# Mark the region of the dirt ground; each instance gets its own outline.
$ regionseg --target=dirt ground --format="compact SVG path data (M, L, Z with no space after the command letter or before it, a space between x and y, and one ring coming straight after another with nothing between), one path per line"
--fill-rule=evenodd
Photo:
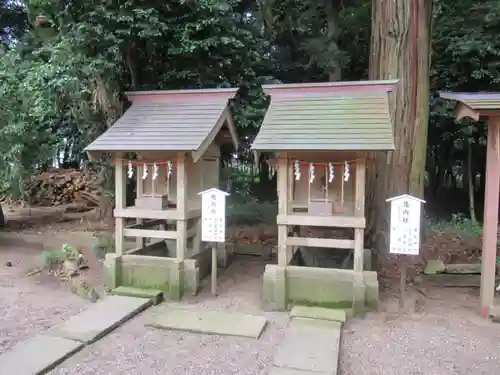
M500 325L482 319L477 311L478 289L449 289L409 290L405 311L400 311L394 293L386 291L379 311L349 321L344 329L340 360L341 374L386 375L398 374L427 375L487 375L500 373ZM188 308L220 309L265 315L271 323L260 341L252 340L171 333L145 328L144 324L154 311L148 310L95 344L86 348L54 370L50 374L136 374L140 375L161 374L267 374L278 346L285 334L288 318L287 313L267 313L260 310L261 275L265 264L255 259L241 258L221 275L219 287L220 296L214 298L208 293L208 284L202 294L181 304ZM43 272L29 277L29 271L38 266L41 251L57 249L65 242L88 250L94 240L94 230L103 230L103 224L91 219L91 214L63 213L63 209L24 209L7 212L10 229L0 233L0 354L24 339L57 324L87 307L90 303L71 293L65 283ZM103 284L100 262L92 258L90 267L84 277L95 285Z

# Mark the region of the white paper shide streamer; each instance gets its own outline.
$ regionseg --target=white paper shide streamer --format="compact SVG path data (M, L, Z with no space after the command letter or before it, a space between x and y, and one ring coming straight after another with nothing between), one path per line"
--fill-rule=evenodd
M300 162L297 160L295 160L294 165L294 172L295 180L298 181L300 180L301 176L300 166Z
M144 164L143 166L143 170L142 179L145 180L147 178L148 174L148 168L147 164Z
M329 171L329 183L332 183L334 179L335 175L335 171L333 163L330 162L328 165Z
M313 163L309 163L309 183L312 184L315 178L315 167Z
M153 172L152 179L155 180L158 176L159 168L157 163L154 163L153 166Z
M349 180L350 174L349 163L346 161L345 160L344 167L344 181L348 182L347 181Z
M173 162L169 161L167 163L167 175L166 173L167 179L170 179L172 172L172 163Z
M127 175L128 173L128 178L132 178L133 176L133 169L132 162L130 159L128 162L128 170Z

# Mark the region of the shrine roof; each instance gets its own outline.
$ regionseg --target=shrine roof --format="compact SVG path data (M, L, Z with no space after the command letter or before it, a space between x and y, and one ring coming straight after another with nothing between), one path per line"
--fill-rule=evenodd
M439 92L440 97L444 99L452 100L463 103L472 109L477 110L496 110L500 109L500 92L476 92L472 93L462 92Z
M131 92L126 94L132 102L131 106L111 127L88 146L85 150L89 152L146 151L198 151L205 143L211 144L219 131L225 124L228 128L233 142L237 148L238 141L234 124L228 102L236 94L237 89L222 89L187 90L165 91Z
M354 150L359 151L394 150L393 129L389 111L388 93L394 89L398 81L361 81L359 82L337 82L302 84L269 85L263 86L264 90L271 98L270 104L259 132L252 146L253 150L264 151L309 150L313 151Z

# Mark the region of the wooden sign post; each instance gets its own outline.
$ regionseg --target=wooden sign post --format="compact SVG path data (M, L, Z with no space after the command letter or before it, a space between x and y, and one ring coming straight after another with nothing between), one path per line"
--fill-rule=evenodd
M390 202L390 253L399 255L401 259L400 280L400 306L404 307L406 288L407 263L404 257L418 255L420 248L420 234L421 212L421 204L426 202L425 201L407 194L387 199L387 202Z
M213 295L217 295L217 243L225 243L226 207L226 198L229 194L216 188L212 188L199 193L198 194L202 196L202 241L211 243L212 251L211 282L211 290Z

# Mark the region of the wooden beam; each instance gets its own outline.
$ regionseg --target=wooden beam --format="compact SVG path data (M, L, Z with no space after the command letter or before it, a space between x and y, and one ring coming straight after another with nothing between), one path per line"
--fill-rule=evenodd
M176 220L181 216L176 209L166 210L157 210L145 209L133 207L128 207L126 208L115 208L114 212L114 216L118 218L132 218L153 219L172 220Z
M469 118L474 120L475 121L479 121L480 115L479 111L473 109L465 104L460 102L457 106L455 110L456 121L457 120L458 121L464 118Z
M125 228L123 232L125 237L133 237L146 238L169 239L177 239L177 232L175 231L160 230L140 229L135 229Z
M177 210L179 214L183 218L187 216L187 196L186 198L188 180L187 175L187 159L184 152L179 152L177 158L177 183L176 187L177 193ZM187 219L177 219L177 230L176 253L177 260L184 261L187 244Z
M298 237L287 237L286 242L286 246L319 247L339 249L354 249L354 240L340 239L320 238Z
M232 119L229 108L226 107L219 119L210 132L205 138L198 149L192 152L192 158L195 163L200 159L207 150L209 146L213 143L216 137L225 123L227 124L229 131L233 128L236 129L233 122L231 127L230 122ZM233 131L232 136L233 142L235 142L235 148L238 149L238 141L237 136Z
M483 221L484 225L481 264L481 286L480 290L481 310L483 315L487 316L494 303L496 265L498 218L498 214L500 187L500 117L491 117L488 122L487 150L486 173L486 185L484 205L484 217Z
M124 228L135 229L147 229L153 226L160 225L165 223L165 220L159 219L155 219L151 220L143 221L141 223L137 223L132 225L127 226Z
M366 221L364 217L343 216L312 216L305 214L290 214L288 215L278 214L277 219L277 225L290 225L309 226L330 227L353 228L365 228L366 224Z
M200 217L201 213L201 209L197 209L189 210L187 213L183 214L177 211L177 209L160 210L156 210L146 209L134 207L126 207L128 208L114 209L114 217L131 218L156 219L169 220L188 220L188 219Z

